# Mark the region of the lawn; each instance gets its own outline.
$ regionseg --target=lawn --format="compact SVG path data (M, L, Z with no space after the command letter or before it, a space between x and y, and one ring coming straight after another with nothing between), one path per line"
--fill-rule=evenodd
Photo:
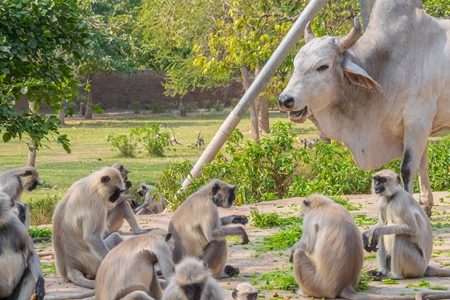
M135 187L142 182L155 185L160 172L169 162L179 162L188 159L194 162L199 158L203 150L192 149L186 146L193 143L200 131L203 136L207 145L228 115L229 111L220 112L218 111L189 113L185 119L174 113L139 115L134 115L129 112L107 112L103 115L94 115L94 120L85 120L79 117L71 117L66 119L66 125L60 127L60 133L67 134L70 139L72 154L66 153L63 148L54 142L47 143L48 148L38 150L35 166L39 173L44 186L31 193L25 194L23 198L24 202L39 202L35 208L59 201L71 184L104 166L110 166L116 162L122 163L131 171L129 178ZM143 151L134 158L121 158L112 148L107 139L108 134L128 134L131 128L139 126L145 126L146 123L155 124L165 123L174 129L177 140L184 145L175 145L168 150L165 157L151 157ZM12 141L2 144L0 155L0 173L12 168L24 166L27 160L28 148L24 141ZM318 137L318 131L309 120L308 122L295 126L300 138L307 137ZM238 125L239 129L250 139L250 121L247 113ZM49 222L48 213L43 212L41 217L36 211L31 222L35 225ZM270 114L270 124L280 121L289 122L286 114L275 112Z

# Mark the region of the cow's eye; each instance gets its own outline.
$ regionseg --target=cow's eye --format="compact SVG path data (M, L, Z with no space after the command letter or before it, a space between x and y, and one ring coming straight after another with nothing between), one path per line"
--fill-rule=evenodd
M324 65L320 66L318 69L317 67L317 71L323 71L329 68L329 66L327 65Z

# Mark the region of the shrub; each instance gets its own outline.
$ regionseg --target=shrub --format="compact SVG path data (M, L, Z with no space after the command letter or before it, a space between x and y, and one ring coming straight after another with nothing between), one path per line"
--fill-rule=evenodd
M218 100L217 100L214 106L215 110L218 111L223 111L224 109L224 103Z
M158 103L156 102L152 102L146 107L148 107L148 111L149 110L154 114L162 113L164 112L164 108Z
M240 98L232 98L231 101L231 106L232 108L236 107L237 103L238 104L240 100Z
M213 106L213 102L209 100L204 100L203 102L203 106L209 111L211 111L211 109Z
M144 148L150 156L159 157L163 157L164 155L165 149L169 144L168 140L170 136L169 132L160 133L160 129L159 125L155 124L149 124L147 123L145 127L136 127L131 130L130 137L134 137Z
M31 225L50 224L52 221L53 212L57 204L62 197L59 195L55 195L51 196L47 194L47 195L41 198L36 198L34 197L29 199L28 203L30 210L31 221Z
M131 103L131 107L134 114L140 114L141 110L140 106L140 102L138 101L134 101Z
M135 157L135 152L136 150L137 144L138 143L134 142L133 138L126 135L125 134L121 135L115 136L111 134L107 136L107 141L110 142L114 150L118 151L119 155L119 156L128 158Z
M197 104L194 102L189 102L185 104L185 108L186 112L195 112L197 109Z

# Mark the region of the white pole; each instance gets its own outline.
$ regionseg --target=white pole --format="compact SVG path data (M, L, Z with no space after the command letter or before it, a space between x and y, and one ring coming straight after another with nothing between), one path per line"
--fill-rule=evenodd
M267 83L295 45L299 41L302 36L307 23L315 17L327 0L311 0L295 22L285 37L267 62L234 109L221 126L196 163L191 171L191 176L198 179L201 175L201 166L212 161L231 133L236 127L251 104L259 95ZM184 181L182 187L184 190L191 182L191 177L188 176Z

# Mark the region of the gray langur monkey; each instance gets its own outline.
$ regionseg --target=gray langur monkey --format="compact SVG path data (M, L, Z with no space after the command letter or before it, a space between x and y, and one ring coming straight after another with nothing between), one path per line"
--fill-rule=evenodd
M162 292L154 266L158 264L165 279L169 281L174 272L174 264L172 259L171 250L173 243L171 240L171 236L166 230L160 229L154 229L147 233L129 238L109 252L98 269L95 286L95 295L97 299L152 299L161 300L162 296Z
M360 232L349 212L342 206L322 195L313 194L304 199L302 205L302 213L304 217L303 226L303 234L300 240L292 247L290 259L293 263L294 275L299 287L296 294L321 298L336 298L370 300L375 299L414 299L413 297L401 296L384 296L357 292L354 287L358 284L363 263L363 245Z
M224 292L219 286L216 280L210 276L212 274L204 262L196 258L190 257L185 257L180 263L175 266L175 273L169 284L163 294L163 300L224 300L223 294Z
M258 290L250 284L245 282L238 284L236 288L231 292L232 299L239 300L257 300L258 298Z
M12 169L0 174L0 191L4 192L12 198L15 202L14 209L19 220L24 224L27 229L30 225L30 212L28 204L22 202L22 195L24 191L32 192L37 186L42 184L39 177L37 170L35 168L28 166L24 167Z
M219 214L218 207L229 208L235 199L235 193L236 187L218 179L213 179L209 183L193 194L188 197L174 213L171 218L169 225L169 231L174 239L175 245L173 252L174 263L178 263L184 256L191 256L204 260L215 278L231 277L239 273L239 269L226 264L227 258L227 249L226 236L240 236L242 239L242 244L247 244L249 240L244 228L239 226L231 227L224 226L232 223L245 225L248 221L247 216L237 215L233 215L219 218Z
M33 243L28 233L28 231L15 215L13 208L15 203L11 197L4 192L0 192L0 289L0 299L8 299L29 300L35 293L35 299L42 300L45 294L45 282L39 258L35 251Z
M114 207L115 203L125 190L125 184L118 170L110 167L106 167L74 183L56 207L53 216L53 231L52 238L55 255L55 264L60 275L65 280L69 280L80 286L93 289L95 284L94 279L101 262L111 249L124 240L118 233L114 232L108 236L107 223L107 212Z
M386 277L395 279L429 277L433 276L450 277L450 271L428 266L433 246L431 225L425 212L411 194L405 191L400 184L400 178L394 171L385 169L372 175L372 193L378 197L378 224L365 231L362 235L365 250L369 252L376 252L379 271L373 270L368 272L369 276L374 276L376 281ZM369 245L370 236L371 240Z
M169 128L172 130L172 136L169 136L171 137L166 140L169 142L170 146L173 146L173 143L175 143L179 145L183 145L182 144L178 142L175 136L175 132L173 128L169 126L165 123L161 123L160 126L160 128L165 127L166 129Z
M107 218L108 230L111 232L115 232L119 230L123 224L124 219L126 219L132 229L133 234L139 234L149 231L141 229L130 205L129 201L135 201L135 196L130 194L128 195L121 195L119 199L116 201L116 205L110 210L109 209ZM132 185L127 176L130 171L124 166L120 164L116 163L111 167L119 171L125 183L126 190L128 190Z
M141 183L137 189L138 194L144 197L144 202L135 209L137 211L136 215L154 214L161 213L167 206L167 201L162 195L158 194L159 198L159 202L154 199L153 194L154 186L145 184L146 183Z

